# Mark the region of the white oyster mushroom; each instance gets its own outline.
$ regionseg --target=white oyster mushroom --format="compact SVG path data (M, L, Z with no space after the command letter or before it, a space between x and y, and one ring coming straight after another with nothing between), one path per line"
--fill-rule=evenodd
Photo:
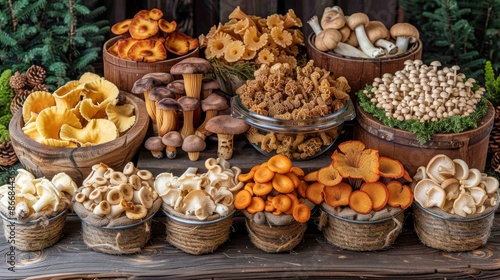
M419 181L427 178L426 172L426 168L425 166L421 166L419 167L418 167L416 172L414 176L413 177L414 181Z
M481 187L477 186L469 189L469 192L470 194L473 198L476 205L476 207L478 207L482 206L488 197L485 190Z
M443 209L445 205L446 199L446 193L442 188L434 186L429 189L427 193L427 203L425 207L429 208L434 206Z
M156 178L154 184L154 188L158 195L162 197L171 189L176 188L179 186L178 177L174 176L173 173L167 172L163 172L165 173L160 173Z
M428 194L430 189L435 188L440 188L440 185L434 181L430 179L423 179L418 182L415 186L413 191L414 193L414 198L418 203L424 207L427 207L428 203Z
M455 164L455 173L454 177L459 180L463 180L467 178L469 173L469 169L468 165L464 160L460 159L453 159L453 160Z
M453 208L453 212L458 215L464 217L465 217L476 212L476 205L472 196L466 193L461 193L459 197L454 201Z
M460 188L460 184L458 179L454 178L450 178L445 180L441 183L441 187L446 193L446 200L451 200L456 199L459 195L461 191Z
M179 203L179 200L183 201L182 200L181 190L177 189L168 189L166 193L165 194L161 196L163 202L167 205L171 207L173 207Z
M439 184L443 182L445 179L453 177L455 173L455 163L452 159L447 156L443 154L439 154L430 159L426 167L426 172L427 176L435 181Z
M486 193L490 195L496 193L499 187L499 180L494 177L489 176L489 177L484 178L481 183L482 183L486 192Z
M59 204L61 194L52 183L52 182L47 179L43 179L43 180L35 185L39 197L38 201L32 206L35 212L41 212L44 208L48 207L55 211Z
M16 176L14 181L17 183L21 184L21 185L33 183L31 181L35 179L35 177L33 174L26 170L22 168L17 170L18 174Z
M474 168L471 168L466 178L461 180L460 179L460 183L463 187L467 188L471 188L477 186L478 186L482 179L482 177L481 173L478 169Z
M54 185L59 191L68 193L72 198L78 188L76 184L69 175L63 172L60 172L53 177L51 181Z
M223 217L228 215L229 214L229 210L228 206L221 204L217 204L215 209L214 212L219 214L219 215Z
M233 204L234 198L233 193L226 188L220 188L214 198L215 203L224 205L229 207L230 206Z
M212 215L216 207L216 205L209 196L206 195L203 190L192 190L184 197L183 201L182 212L188 215L195 215L198 219L202 220L206 220L210 215Z

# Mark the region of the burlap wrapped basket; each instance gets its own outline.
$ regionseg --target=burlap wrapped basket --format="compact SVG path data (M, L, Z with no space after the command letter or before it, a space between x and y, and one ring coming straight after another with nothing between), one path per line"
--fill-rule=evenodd
M231 229L233 218L235 212L234 208L230 210L228 215L222 217L218 214L213 215L204 220L199 220L194 217L186 215L173 209L173 208L163 203L162 208L166 217L166 241L185 252L194 255L200 255L214 252L217 248L228 240Z
M74 203L74 209L81 220L83 241L92 250L104 253L116 255L137 253L141 252L151 236L151 230L152 218L161 206L161 198L157 198L153 203L152 207L148 209L148 212L145 218L138 220L131 220L124 216L110 220L105 217L100 217L95 215L84 207L81 203Z
M386 249L391 246L402 231L404 218L404 211L400 208L389 208L387 213L384 217L379 219L355 220L335 215L333 207L329 206L324 202L321 206L319 228L323 233L328 243L332 244L341 248L354 251L372 251Z
M491 207L481 214L474 214L465 218L447 213L436 207L429 209L422 207L418 202L414 202L413 207L414 228L417 235L422 243L429 247L449 252L461 252L474 250L486 244L491 233L495 212L498 208L498 202L495 207Z
M67 214L67 207L64 210L60 211L53 216L49 217L45 216L35 221L27 222L21 222L15 219L11 219L7 217L0 210L0 215L3 220L3 228L6 239L12 238L16 243L12 245L18 250L25 251L36 251L44 249L53 245L61 239Z

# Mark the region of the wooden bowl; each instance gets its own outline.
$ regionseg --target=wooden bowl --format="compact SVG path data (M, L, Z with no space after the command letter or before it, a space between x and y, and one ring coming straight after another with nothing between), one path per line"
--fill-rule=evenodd
M149 117L146 111L144 101L130 93L121 91L120 94L125 97L125 102L135 106L136 122L125 134L114 140L106 143L90 147L62 148L48 146L37 142L27 137L22 130L24 123L22 116L22 110L18 110L14 115L9 124L9 130L13 147L21 163L26 170L30 172L36 177L45 177L50 179L56 174L60 172L65 172L80 186L85 178L91 173L92 166L101 162L116 170L122 170L125 165L132 159L140 147L147 132L149 121Z
M105 42L103 49L103 63L104 77L115 84L119 89L130 93L134 83L148 73L157 72L169 72L171 67L183 59L190 57L197 57L199 53L199 47L193 50L184 55L179 56L169 53L169 57L165 60L154 62L138 62L117 57L108 52L108 48L112 46L120 37L114 37Z

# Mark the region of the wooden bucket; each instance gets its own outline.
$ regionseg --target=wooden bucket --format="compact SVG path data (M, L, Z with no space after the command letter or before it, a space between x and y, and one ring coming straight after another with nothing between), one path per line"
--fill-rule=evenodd
M429 160L437 154L444 154L453 159L458 158L463 160L468 164L470 168L476 168L484 172L488 149L489 135L493 127L495 110L491 103L488 103L488 107L486 115L478 122L477 128L468 130L460 133L448 133L434 134L431 140L420 146L415 134L399 129L386 126L370 114L366 113L357 103L357 116L354 131L354 138L363 142L367 148L372 148L378 150L380 155L390 157L399 160L404 166L412 177L416 172L419 166L426 166Z
M344 76L348 81L351 88L350 94L352 101L356 100L356 92L364 88L367 83L371 85L375 77L380 77L385 73L393 73L404 68L404 61L411 60L421 59L422 55L422 42L419 40L409 48L409 50L403 54L390 57L371 59L356 58L344 56L331 52L327 52L319 51L314 45L315 34L313 33L308 37L307 44L307 52L310 59L314 60L314 65L321 68L329 70L336 76Z
M119 89L130 93L134 83L143 76L148 73L159 72L169 72L171 67L183 59L190 57L197 57L199 52L199 47L183 56L176 56L170 53L168 54L173 56L172 58L166 60L155 62L139 62L123 59L113 55L108 52L108 48L112 46L120 37L115 37L105 42L103 49L103 57L104 77L115 84Z
M18 110L14 115L9 125L9 130L13 147L21 163L26 170L30 172L36 177L45 177L50 179L57 173L64 172L70 176L79 187L92 170L92 166L101 162L116 170L122 170L125 165L132 159L141 146L147 131L150 119L146 111L144 101L138 97L129 93L121 92L119 93L125 97L125 103L134 105L134 110L136 117L136 122L126 133L118 138L103 144L87 147L65 148L51 147L37 142L27 137L22 130L24 123L22 119L22 110Z

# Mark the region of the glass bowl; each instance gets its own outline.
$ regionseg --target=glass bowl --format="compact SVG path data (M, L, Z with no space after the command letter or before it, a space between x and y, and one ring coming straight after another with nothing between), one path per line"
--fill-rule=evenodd
M250 129L245 133L246 138L255 149L266 156L270 157L277 154L283 154L294 160L307 160L319 156L331 147L341 132L345 121L353 120L356 116L354 107L350 99L342 109L334 113L320 118L299 120L286 120L278 119L258 114L251 111L244 106L241 101L239 95L237 95L231 98L231 116L235 118L243 119L250 125Z

